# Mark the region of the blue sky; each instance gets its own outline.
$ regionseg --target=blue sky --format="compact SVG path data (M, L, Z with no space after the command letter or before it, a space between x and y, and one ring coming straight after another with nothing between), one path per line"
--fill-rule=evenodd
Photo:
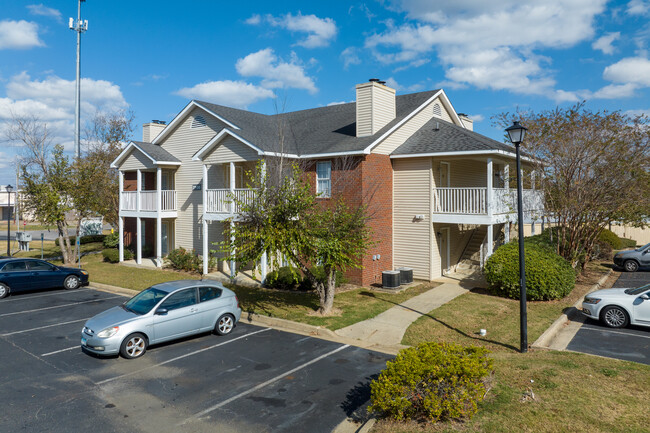
M604 1L594 0L497 1L471 0L389 0L301 2L293 1L263 1L229 2L198 0L192 2L164 1L87 0L82 6L82 18L89 21L89 31L82 36L82 123L99 110L131 109L138 125L133 139L141 139L141 125L153 119L170 120L193 98L269 114L354 101L354 85L375 77L385 80L401 94L443 87L457 111L471 115L477 132L500 140L504 133L490 124L491 115L520 108L542 110L586 100L588 108L618 110L635 114L650 111L649 0ZM68 29L68 17L76 16L77 0L33 1L0 0L0 135L12 115L33 115L48 123L56 141L72 150L74 117L75 33ZM18 145L0 141L0 184L15 183L14 160L23 151Z

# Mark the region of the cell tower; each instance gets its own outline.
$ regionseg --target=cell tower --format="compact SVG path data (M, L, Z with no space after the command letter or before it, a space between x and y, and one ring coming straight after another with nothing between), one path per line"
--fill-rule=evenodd
M75 124L75 157L79 158L81 154L80 147L80 72L80 56L81 34L87 31L89 21L81 19L81 3L86 1L84 0L78 0L78 15L76 21L72 18L69 18L69 28L77 33L77 45L76 68L76 79Z

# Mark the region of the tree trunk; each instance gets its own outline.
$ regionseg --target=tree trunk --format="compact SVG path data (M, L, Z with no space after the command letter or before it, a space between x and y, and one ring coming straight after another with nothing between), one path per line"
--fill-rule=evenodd
M327 268L326 266L325 271L327 278L325 284L323 284L323 290L319 291L320 305L319 312L323 315L327 315L331 314L333 308L333 304L335 292L336 278L336 272L335 268Z
M67 223L60 221L56 222L59 238L59 245L62 255L64 264L72 264L72 253L68 236L67 229Z

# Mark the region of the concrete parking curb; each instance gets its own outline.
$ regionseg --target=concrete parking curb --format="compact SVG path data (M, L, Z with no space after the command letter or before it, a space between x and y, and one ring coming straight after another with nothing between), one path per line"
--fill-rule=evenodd
M139 291L120 287L90 281L89 286L93 288L99 289L99 290L111 293L115 293L126 296L131 297L135 295Z
M569 321L569 314L575 313L582 303L583 298L580 298L573 306L568 313L562 314L531 346L535 348L542 348L547 349L551 348L553 340L555 339L563 328ZM610 269L604 276L599 279L597 283L592 286L588 293L600 289L604 283L612 273L612 269Z

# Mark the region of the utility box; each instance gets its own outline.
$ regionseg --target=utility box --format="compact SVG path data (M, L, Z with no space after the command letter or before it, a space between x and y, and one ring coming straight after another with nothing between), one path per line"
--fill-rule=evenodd
M382 284L383 288L390 289L395 289L399 288L401 284L400 279L400 271L382 271Z
M413 282L413 269L411 268L405 267L401 267L397 269L400 273L400 280L401 284L409 284Z
M18 242L20 251L30 251L29 244L32 240L32 235L28 233L22 232L17 232L16 235L16 239Z

